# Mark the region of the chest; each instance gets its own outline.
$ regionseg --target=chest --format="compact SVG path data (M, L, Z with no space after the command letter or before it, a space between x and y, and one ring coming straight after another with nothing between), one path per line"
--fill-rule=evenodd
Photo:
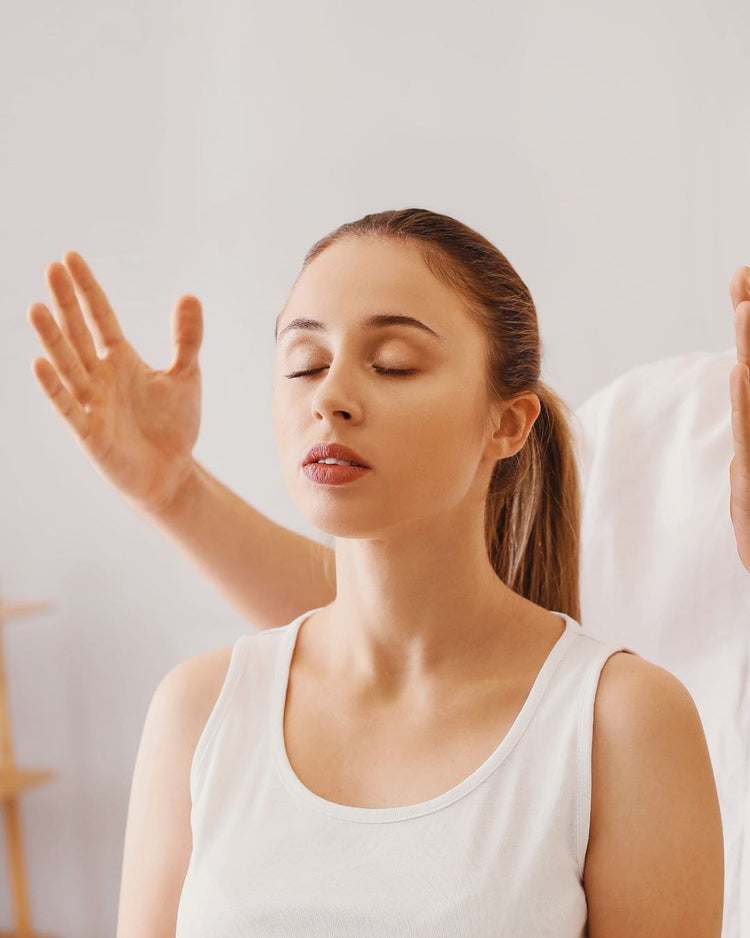
M469 693L453 694L427 708L360 709L334 689L323 692L321 685L298 674L290 677L284 717L284 738L287 757L297 777L312 792L334 803L367 808L385 808L419 803L435 798L456 786L482 765L500 744L515 721L536 678L538 669Z

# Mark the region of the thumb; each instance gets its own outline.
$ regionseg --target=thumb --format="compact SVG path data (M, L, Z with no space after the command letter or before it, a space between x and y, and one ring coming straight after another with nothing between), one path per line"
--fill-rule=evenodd
M174 308L172 316L172 330L173 344L175 349L173 362L169 370L173 371L196 365L203 334L202 308L199 300L191 295L184 295L179 298Z

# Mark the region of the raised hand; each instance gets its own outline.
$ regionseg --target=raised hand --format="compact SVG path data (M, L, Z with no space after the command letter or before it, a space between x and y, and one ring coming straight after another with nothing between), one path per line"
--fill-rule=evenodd
M740 266L730 281L730 294L735 311L735 329L737 348L737 362L730 374L730 390L732 409L732 427L734 443L734 455L730 465L730 481L731 489L730 510L740 559L750 573L750 268Z
M181 295L174 308L172 318L174 357L169 369L159 371L148 366L126 339L104 292L81 255L69 250L63 257L64 263L50 262L44 274L60 324L39 301L28 307L27 316L49 358L34 358L31 368L42 388L100 474L140 507L157 511L169 505L193 467L192 453L200 425L201 383L198 355L203 332L201 303L193 296Z

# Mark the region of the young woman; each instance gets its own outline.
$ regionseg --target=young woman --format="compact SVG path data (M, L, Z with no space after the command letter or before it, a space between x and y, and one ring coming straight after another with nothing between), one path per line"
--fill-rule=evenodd
M289 584L308 604L289 624L240 637L235 645L180 663L163 678L151 702L134 771L123 864L117 938L208 935L471 935L719 938L722 913L723 849L718 799L700 718L686 688L670 673L578 625L578 490L564 407L540 379L539 335L532 296L504 256L482 236L448 216L411 209L372 215L342 226L312 247L277 322L274 417L282 470L296 504L322 532L335 537L335 581L321 587L322 547L307 583ZM70 286L57 267L47 272L59 294L67 340L38 312L39 329L68 390L40 363L36 373L104 474L185 546L185 530L200 530L199 478L189 455L197 434L197 349L199 313L190 297L181 303L173 377L181 380L182 397L173 392L175 413L142 435L107 414L135 414L149 384L91 273L72 252L67 259L107 354L99 360ZM291 581L309 548L300 537L288 554ZM258 625L287 612L273 596ZM279 528L263 552L288 550ZM141 449L120 443L138 436Z

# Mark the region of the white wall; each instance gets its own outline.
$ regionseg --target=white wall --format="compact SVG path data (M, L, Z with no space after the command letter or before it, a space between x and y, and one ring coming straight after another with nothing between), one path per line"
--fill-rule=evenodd
M25 313L33 301L49 302L43 268L70 248L81 251L104 286L129 338L155 368L172 360L169 318L178 295L192 292L204 303L205 339L201 357L205 398L197 458L262 511L308 535L315 533L293 505L280 478L270 416L274 318L312 241L340 223L382 209L418 206L454 215L496 242L526 281L537 303L545 349L544 377L574 405L629 366L669 355L730 347L734 337L727 281L737 266L750 262L749 5L741 0L522 2L284 2L60 3L48 0L7 10L0 42L0 181L3 288L0 393L3 483L0 489L0 588L7 600L52 600L52 612L4 627L16 755L25 766L55 768L57 780L24 796L23 816L35 927L68 938L114 935L127 801L134 760L149 699L160 677L178 661L226 644L251 628L95 473L35 382L29 363L42 352ZM12 923L5 860L0 856L0 930Z

